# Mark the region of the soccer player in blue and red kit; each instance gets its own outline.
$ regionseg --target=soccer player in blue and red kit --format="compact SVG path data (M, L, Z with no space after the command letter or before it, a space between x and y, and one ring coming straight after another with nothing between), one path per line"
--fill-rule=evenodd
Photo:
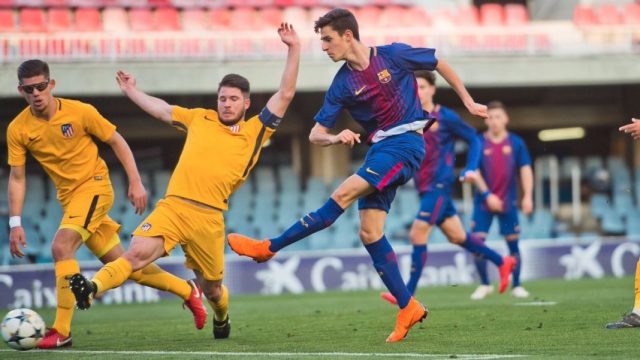
M344 144L351 146L361 142L360 135L347 129L335 135L330 132L343 108L348 110L353 118L364 128L370 148L362 167L338 187L324 205L303 217L278 237L259 241L237 234L228 234L229 246L237 253L261 262L269 260L282 248L329 226L354 202L358 200L361 222L359 235L385 285L398 301L399 310L394 331L387 337L386 342L399 342L406 336L410 328L427 316L427 309L410 295L400 275L395 253L384 235L384 222L398 186L408 181L418 169L425 153L422 131L429 122L428 115L422 110L417 93L414 71L422 69L438 71L459 95L468 110L475 115L486 118L486 106L475 102L451 67L444 61L436 59L434 49L416 48L400 43L369 48L360 42L357 21L350 11L342 9L334 9L316 20L314 30L321 35L322 48L334 62L344 61L325 96L323 106L315 117L316 123L309 136L311 142L323 146Z
M477 178L471 175L476 171L481 152L481 145L475 130L470 126L452 109L434 103L433 98L436 91L434 72L425 70L415 71L420 99L422 108L437 119L436 123L423 133L426 153L420 168L413 177L421 200L420 207L409 233L410 240L413 246L411 271L407 287L410 293L414 294L427 258L427 242L433 226L437 224L451 243L467 248L466 243L479 242L465 231L452 199L452 189L456 180L455 169L455 152L454 147L456 139L463 139L469 146L466 168L460 173L460 180L471 181ZM486 257L498 265L502 276L501 293L507 288L510 274L515 262L514 258L502 256L483 246L473 255ZM394 305L398 302L390 292L383 292L380 297Z
M479 171L478 191L475 197L472 231L475 236L485 240L494 216L498 217L500 232L506 239L510 254L518 261L512 273L512 295L521 298L526 298L530 294L520 285L521 258L518 243L520 229L518 218L518 177L521 183L523 195L521 203L522 212L528 216L533 210L533 175L530 156L524 141L518 136L507 130L509 118L505 107L501 102L493 101L488 104L488 118L484 121L489 129L480 136L482 144L482 157L479 163ZM486 259L482 256L476 256L476 264L481 284L470 297L475 300L483 299L493 291L487 272Z

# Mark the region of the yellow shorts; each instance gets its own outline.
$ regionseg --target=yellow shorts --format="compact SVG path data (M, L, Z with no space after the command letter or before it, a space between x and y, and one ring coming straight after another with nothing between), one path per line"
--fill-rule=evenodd
M224 224L223 213L219 210L203 208L175 197L169 197L159 201L153 211L131 235L143 237L163 237L165 253L169 254L179 243L183 247L186 259L185 266L190 269L200 271L205 279L214 281L223 279L224 273Z
M87 247L99 258L105 254L121 242L117 235L121 226L109 217L108 214L114 202L114 195L113 190L110 184L98 183L88 183L82 185L70 196L68 201L62 205L64 214L59 227L60 229L65 228L74 230L80 234Z

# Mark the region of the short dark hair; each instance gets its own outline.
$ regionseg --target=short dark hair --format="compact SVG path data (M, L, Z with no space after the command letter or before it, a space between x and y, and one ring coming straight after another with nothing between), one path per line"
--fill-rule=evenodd
M41 60L37 59L32 59L23 62L17 69L17 74L19 82L22 83L23 79L37 76L42 75L49 81L50 75L49 67L47 63Z
M492 101L487 104L487 109L490 110L497 109L501 109L505 111L506 113L506 108L504 104L502 102L498 101Z
M419 70L414 72L414 75L418 78L422 78L426 80L431 86L435 86L436 79L435 75L432 71L424 70Z
M221 87L231 87L240 89L242 93L246 96L248 96L250 92L250 85L248 80L244 77L240 75L236 74L226 74L220 82L218 88L218 92Z
M318 34L322 28L328 25L332 27L333 30L337 31L339 35L343 35L346 30L351 30L355 39L359 41L360 40L358 23L354 15L348 10L339 8L335 8L319 18L315 21L314 30Z

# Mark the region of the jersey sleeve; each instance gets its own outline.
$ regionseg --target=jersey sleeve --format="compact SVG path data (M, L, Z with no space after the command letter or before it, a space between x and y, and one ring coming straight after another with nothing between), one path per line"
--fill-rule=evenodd
M462 139L468 144L469 148L467 156L467 161L466 170L475 170L478 168L481 154L481 144L474 128L468 124L456 113L452 111L449 117L449 125L453 134Z
M23 166L26 162L26 156L27 150L25 145L21 139L20 133L14 124L9 124L7 131L8 160L8 165L13 166Z
M86 105L84 112L85 130L90 134L94 136L100 140L100 141L105 142L112 137L116 130L116 126L110 122L100 114L96 108L91 105L87 104Z
M333 82L325 95L324 101L322 106L318 113L315 115L314 120L318 123L328 128L333 128L338 118L343 107L342 101L340 101L339 91L340 87L334 78L334 82Z
M264 107L260 114L253 117L248 120L246 126L248 126L250 136L255 139L256 145L262 146L275 132L275 127L270 126L264 122L268 122L269 118L270 111Z
M515 152L516 158L517 167L520 168L531 165L531 160L530 155L526 146L523 140L519 137L515 137L514 145L516 146Z
M439 61L435 56L435 49L431 48L426 48L412 47L406 44L398 43L394 43L390 47L392 58L397 65L410 71L425 70L434 71Z
M275 130L279 125L282 120L283 119L275 115L265 106L259 114L258 117L260 121L265 126L271 129Z
M174 105L172 108L172 125L176 128L181 131L187 132L190 126L197 114L204 109L190 109Z

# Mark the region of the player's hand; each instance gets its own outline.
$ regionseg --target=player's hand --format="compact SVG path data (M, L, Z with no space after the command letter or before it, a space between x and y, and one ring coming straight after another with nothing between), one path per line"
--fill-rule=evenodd
M21 247L26 248L27 246L26 238L23 226L19 226L11 228L10 233L9 239L10 247L10 253L12 257L22 258L24 255L20 248Z
M632 118L632 122L629 124L619 127L619 131L630 134L633 138L633 139L637 140L640 139L640 119Z
M485 202L488 208L491 212L499 213L503 212L503 203L501 199L496 195L492 193L487 196Z
M136 87L136 82L135 78L132 74L119 70L116 74L116 80L122 92L125 93L129 90L137 88Z
M141 181L137 181L130 183L128 191L128 197L131 203L134 207L136 211L135 212L136 214L141 215L143 214L146 208L147 204L147 194L145 189Z
M529 197L524 197L522 200L521 206L522 212L526 215L530 215L533 211L533 200Z
M473 170L465 169L460 173L459 180L461 182L470 183L472 184L476 182L478 178L478 176L477 171Z
M475 116L485 119L488 117L487 106L482 104L476 103L475 102L467 105L465 105L470 113Z
M338 134L334 136L333 141L332 139L332 144L343 144L348 145L352 147L357 143L361 143L360 134L352 131L348 129L345 129Z
M290 47L296 45L300 44L299 38L296 32L293 27L293 25L285 22L282 22L277 30L280 37L281 41Z

